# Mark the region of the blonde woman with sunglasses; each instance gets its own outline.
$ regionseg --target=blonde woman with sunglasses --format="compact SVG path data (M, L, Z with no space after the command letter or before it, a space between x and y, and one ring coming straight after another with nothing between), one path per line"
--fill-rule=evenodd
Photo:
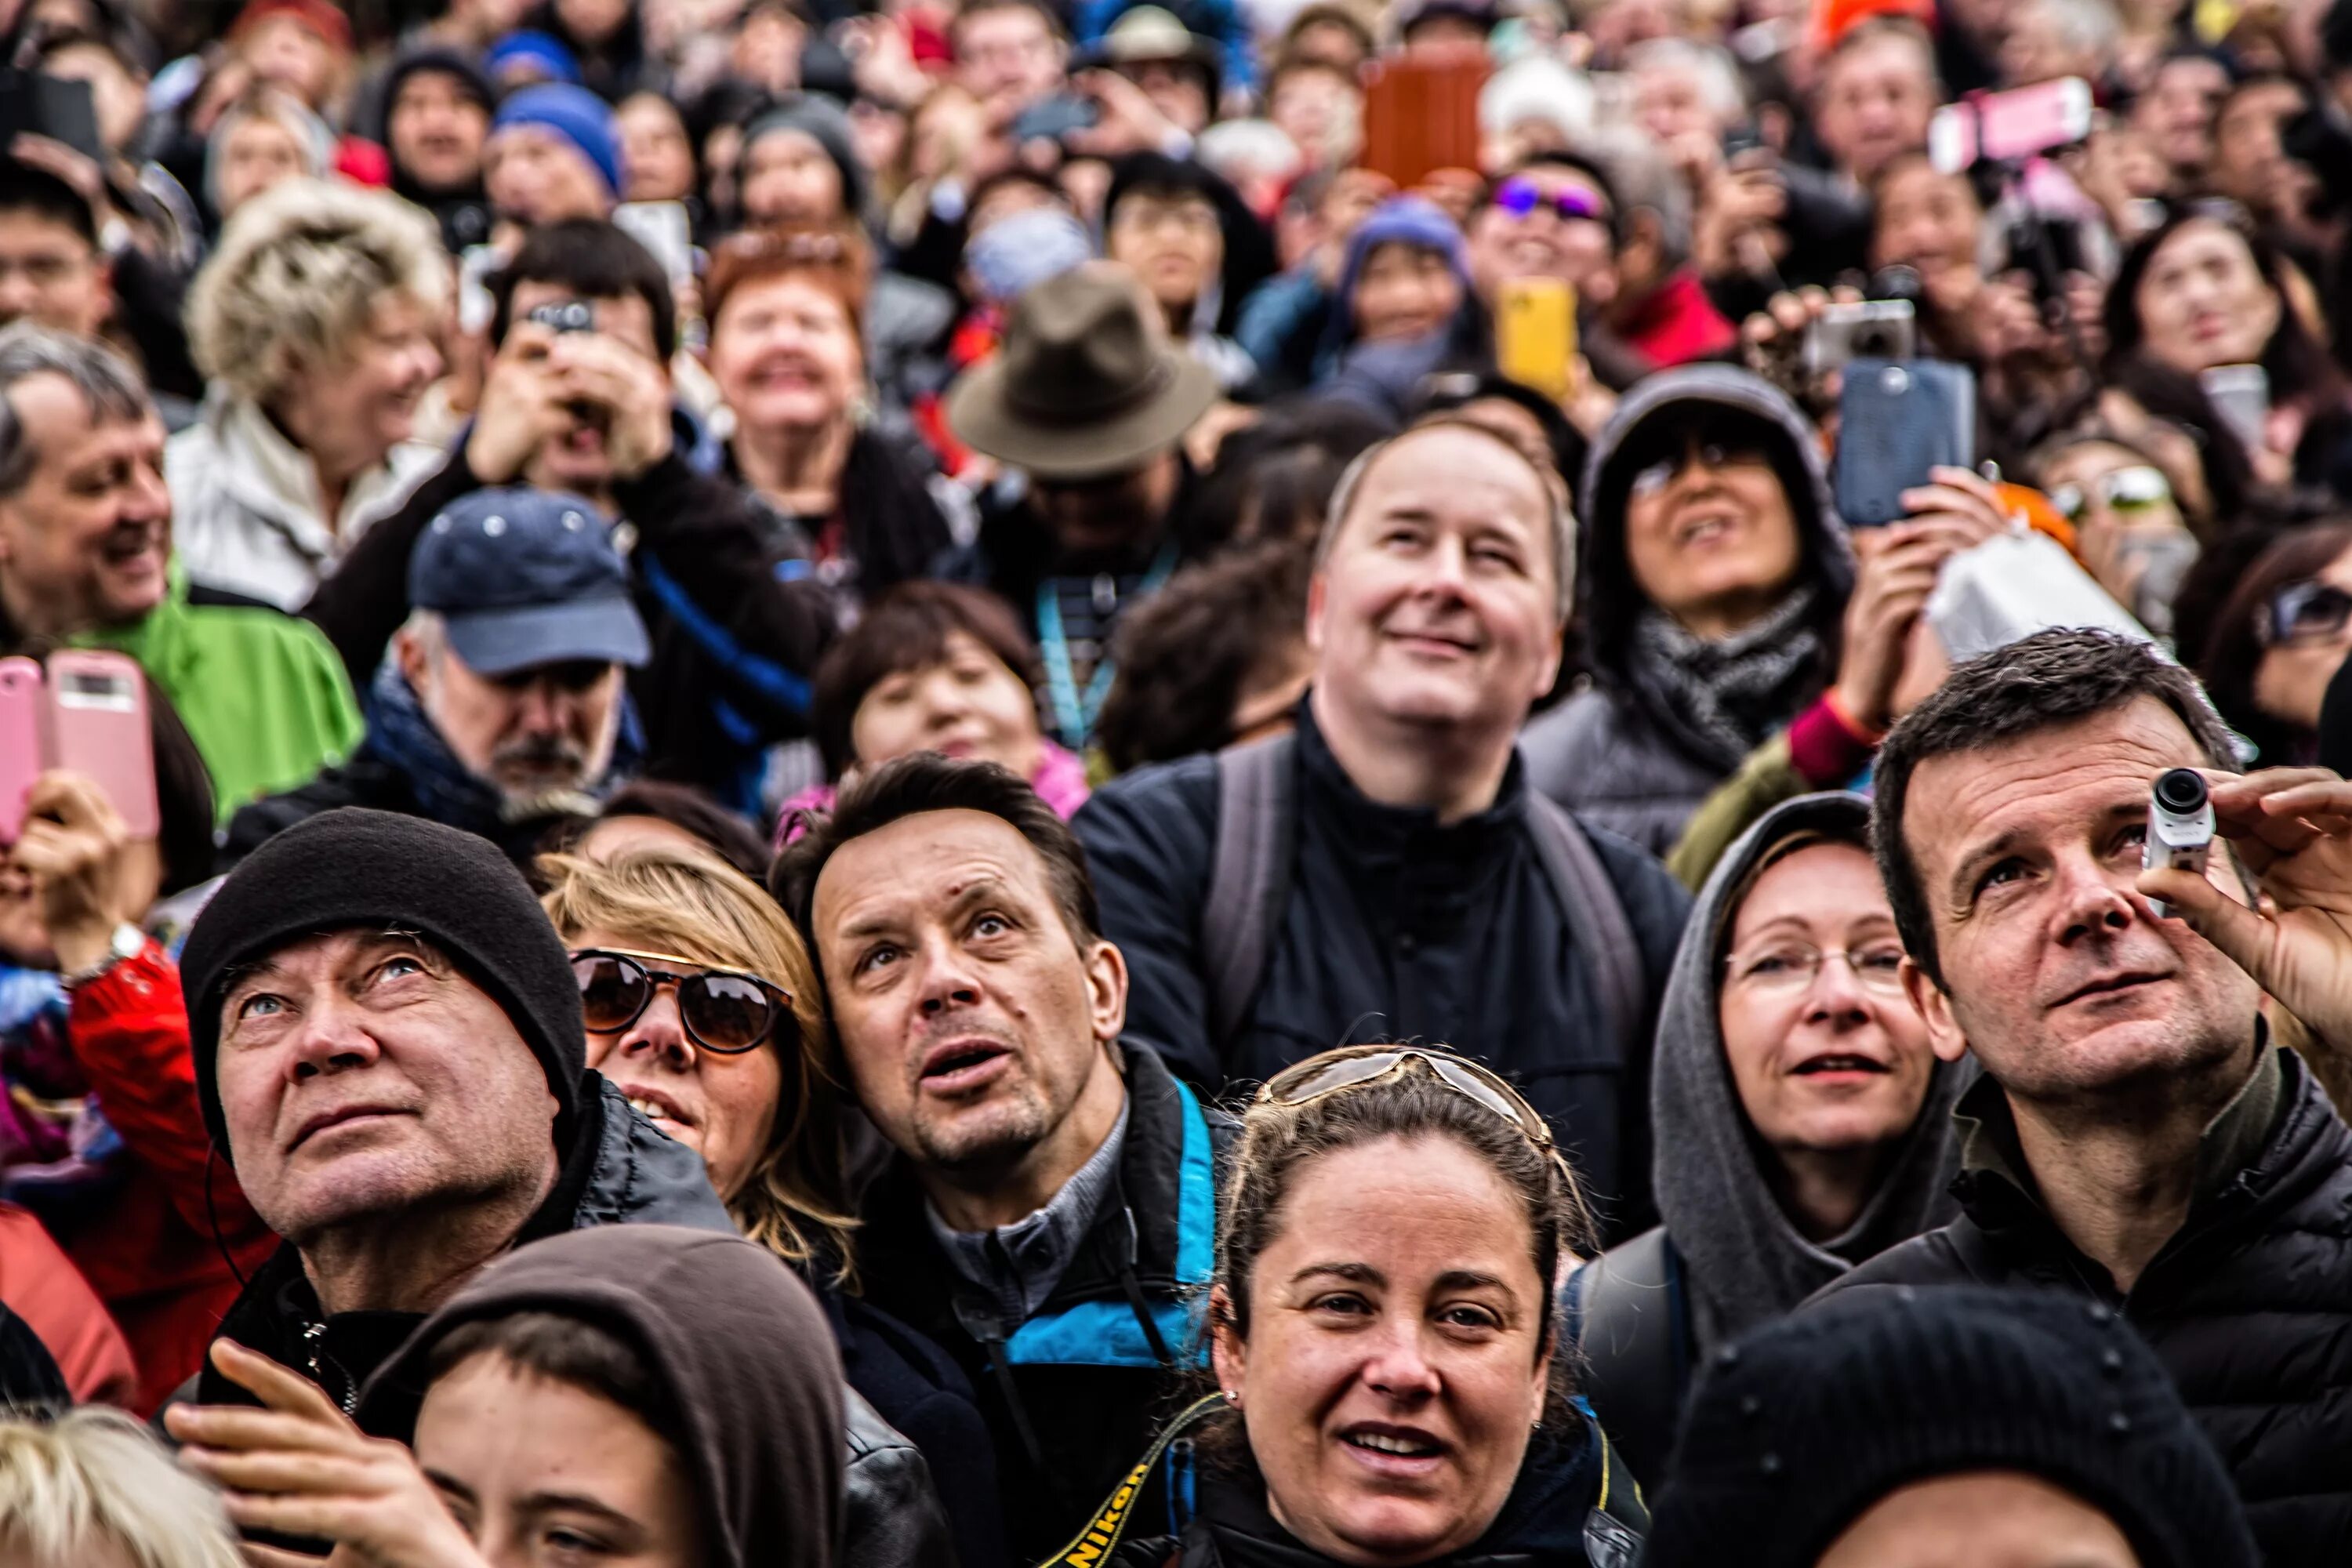
M1000 1539L992 1446L964 1376L931 1342L854 1295L853 1220L848 1218L841 1098L818 984L800 936L764 891L713 855L686 847L643 845L601 859L561 854L541 858L545 908L570 952L582 998L588 1061L667 1135L695 1149L741 1232L792 1265L816 1291L838 1339L849 1385L870 1404L866 1428L852 1400L849 1499L851 1563L929 1566L951 1538L963 1568L992 1563Z

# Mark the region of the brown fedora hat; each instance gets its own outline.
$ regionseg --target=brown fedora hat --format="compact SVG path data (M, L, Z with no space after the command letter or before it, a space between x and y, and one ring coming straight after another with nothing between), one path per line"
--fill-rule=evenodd
M972 448L1043 479L1082 479L1129 470L1177 441L1217 398L1215 374L1168 340L1152 306L1128 268L1114 263L1092 262L1033 286L1013 304L999 353L959 380L946 400L947 423L957 438Z

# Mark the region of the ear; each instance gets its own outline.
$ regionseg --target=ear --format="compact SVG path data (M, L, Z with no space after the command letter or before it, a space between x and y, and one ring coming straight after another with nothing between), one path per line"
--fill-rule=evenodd
M1545 658L1536 681L1533 700L1540 700L1557 681L1564 657L1566 623L1559 623L1552 627Z
M404 627L394 634L393 647L402 676L421 699L429 668L429 657L421 638L413 630Z
M1932 1049L1941 1061L1956 1062L1968 1053L1969 1040L1955 1016L1949 995L1906 954L1900 973L1906 994L1927 1027Z
M1246 1343L1234 1323L1233 1303L1226 1287L1221 1284L1213 1287L1210 1300L1209 1317L1212 1339L1212 1364L1219 1389L1243 1392L1246 1385Z
M1328 597L1328 581L1325 572L1319 568L1311 574L1308 589L1306 626L1307 645L1311 653L1319 656L1323 650L1323 627Z
M1098 939L1084 955L1094 1038L1106 1045L1115 1042L1123 1031L1129 975L1121 951L1113 943Z

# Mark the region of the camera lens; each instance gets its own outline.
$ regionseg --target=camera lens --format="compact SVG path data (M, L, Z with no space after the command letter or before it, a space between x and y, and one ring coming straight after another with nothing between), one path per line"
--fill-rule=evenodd
M2193 769L2175 768L2160 775L2154 787L2154 795L2158 805L2173 815L2190 815L2202 811L2208 801L2208 787L2203 776Z

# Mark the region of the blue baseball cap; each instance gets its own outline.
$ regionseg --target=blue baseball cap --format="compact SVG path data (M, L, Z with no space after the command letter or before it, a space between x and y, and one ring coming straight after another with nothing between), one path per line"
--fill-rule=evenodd
M444 617L449 645L468 669L494 679L541 665L586 660L640 667L650 658L649 637L633 599L628 571L611 538L611 523L590 500L573 494L520 487L482 489L465 495L434 518L413 551L407 574L410 602Z

